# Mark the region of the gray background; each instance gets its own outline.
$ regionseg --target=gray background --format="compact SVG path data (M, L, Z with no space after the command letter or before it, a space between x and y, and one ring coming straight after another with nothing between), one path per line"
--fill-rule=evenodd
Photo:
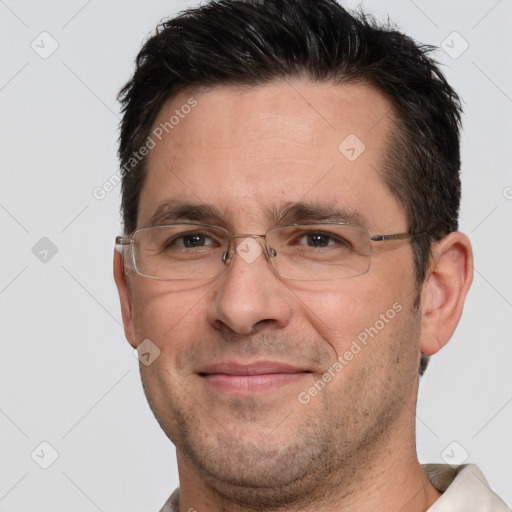
M159 20L197 2L163 1L0 0L0 124L1 164L0 211L2 259L0 270L1 353L0 360L0 511L139 511L157 511L177 483L174 449L153 418L141 390L137 361L124 337L111 268L114 235L119 234L119 186L98 201L92 193L117 171L116 146L119 111L114 95L129 77L139 47ZM476 256L474 282L459 329L447 347L434 357L421 385L418 413L418 450L421 461L469 460L478 464L495 490L512 504L512 373L509 366L512 359L512 273L511 268L512 162L511 0L452 1L400 0L384 2L373 0L362 5L380 18L388 16L416 40L445 47L436 54L448 78L463 98L466 112L463 139L463 203L460 228L472 238ZM360 4L356 1L343 3L351 8Z

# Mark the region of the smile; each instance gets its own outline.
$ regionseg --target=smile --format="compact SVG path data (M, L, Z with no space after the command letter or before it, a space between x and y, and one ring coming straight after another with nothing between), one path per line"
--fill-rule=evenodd
M267 362L260 362L252 364L241 364L230 362L222 362L207 367L198 373L210 385L220 391L237 394L254 394L263 393L278 389L290 384L295 383L311 373L312 372L283 363Z

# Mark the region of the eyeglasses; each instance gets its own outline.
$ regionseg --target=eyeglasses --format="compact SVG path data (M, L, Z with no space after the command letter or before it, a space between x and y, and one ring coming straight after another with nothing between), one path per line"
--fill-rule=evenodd
M414 238L417 234L403 233L384 235L373 235L363 226L340 223L319 223L291 224L271 227L263 235L243 234L231 234L223 227L191 223L176 223L138 228L129 236L116 236L116 244L126 248L125 265L132 268L139 274L148 278L164 280L205 280L219 275L225 266L231 263L235 252L248 263L252 263L263 253L277 274L285 279L308 280L327 280L359 276L369 272L371 256L371 243Z

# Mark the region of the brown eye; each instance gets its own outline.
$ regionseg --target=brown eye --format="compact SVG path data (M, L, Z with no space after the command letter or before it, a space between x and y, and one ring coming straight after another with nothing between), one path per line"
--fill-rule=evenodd
M309 232L302 234L295 239L294 245L303 245L308 247L315 248L319 249L327 247L350 247L349 242L342 238L331 233L323 232Z
M206 239L207 237L203 234L197 233L193 233L195 234L192 234L181 237L183 245L186 247L190 248L197 247L201 247L205 245Z

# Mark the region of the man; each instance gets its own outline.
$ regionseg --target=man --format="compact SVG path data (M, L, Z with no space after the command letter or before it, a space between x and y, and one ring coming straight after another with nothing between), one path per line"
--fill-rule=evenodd
M139 351L144 389L153 412L177 450L180 485L162 511L278 510L283 511L397 511L510 510L489 488L477 467L420 466L415 450L415 410L419 376L429 357L447 344L459 320L472 277L472 251L468 238L456 230L460 197L459 99L427 54L429 50L396 31L350 15L333 0L245 0L211 2L164 23L139 53L135 74L119 95L124 108L119 151L123 173L122 212L126 236L118 237L114 264L127 340Z

